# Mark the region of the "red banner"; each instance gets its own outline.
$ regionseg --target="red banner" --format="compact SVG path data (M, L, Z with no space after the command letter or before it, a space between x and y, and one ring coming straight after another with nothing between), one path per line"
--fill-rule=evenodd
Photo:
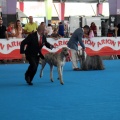
M106 56L109 55L120 55L120 37L116 38L110 37L95 37L90 40L86 39L83 39L83 41L85 45L86 49L86 53L91 56L94 55ZM0 59L21 59L22 57L20 53L20 44L23 39L12 39L8 40L4 39L1 39L0 42ZM47 41L54 45L56 48L52 50L49 49L44 46L42 50L42 53L45 54L49 52L60 52L62 48L63 47L67 47L67 43L69 40L69 38L62 38L58 40L55 40L51 38L48 38ZM81 47L79 44L79 49L81 49Z

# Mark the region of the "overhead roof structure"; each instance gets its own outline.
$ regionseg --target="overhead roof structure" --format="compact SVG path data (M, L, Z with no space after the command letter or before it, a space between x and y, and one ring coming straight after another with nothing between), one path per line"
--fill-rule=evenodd
M53 0L53 2L75 2L88 3L93 3L104 2L108 2L108 0ZM20 1L32 1L30 2L36 1L43 2L45 0L17 0Z

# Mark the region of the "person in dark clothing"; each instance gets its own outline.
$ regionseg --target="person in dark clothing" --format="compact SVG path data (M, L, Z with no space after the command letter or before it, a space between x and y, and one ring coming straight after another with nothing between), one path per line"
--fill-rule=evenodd
M120 36L120 23L117 25L115 25L115 35L116 37Z
M63 26L62 22L60 22L58 28L58 34L63 37L64 37L64 24Z
M8 36L6 26L3 25L3 21L1 17L0 19L0 39L6 39L4 38L8 39Z
M32 81L36 73L39 62L39 58L44 59L44 57L41 52L42 47L45 45L47 48L52 49L54 48L54 46L47 42L45 35L44 36L45 27L41 26L39 26L36 32L30 34L21 42L20 49L20 53L22 54L23 60L27 59L30 65L29 66L25 74L25 78L26 82L30 85L33 85ZM25 48L26 45L26 50Z
M115 37L120 37L120 23L117 25L115 25ZM120 60L120 55L118 55L117 56Z
M8 41L9 37L8 39L8 35L7 31L6 26L3 25L3 21L1 17L0 18L0 39L7 39ZM2 63L5 63L7 61L3 59L0 59L1 64Z

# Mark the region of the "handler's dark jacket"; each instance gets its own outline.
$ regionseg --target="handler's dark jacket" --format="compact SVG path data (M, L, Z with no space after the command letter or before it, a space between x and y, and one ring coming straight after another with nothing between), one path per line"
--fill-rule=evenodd
M39 45L37 32L33 32L35 33L30 34L21 42L20 49L20 53L23 54L25 53L26 56L37 57L39 55L43 60L44 58L44 57L42 53L41 54L41 50L44 45L48 48L52 49L54 47L49 43L48 43L45 36L43 34L42 40L42 44L40 47ZM26 44L26 49L25 47Z

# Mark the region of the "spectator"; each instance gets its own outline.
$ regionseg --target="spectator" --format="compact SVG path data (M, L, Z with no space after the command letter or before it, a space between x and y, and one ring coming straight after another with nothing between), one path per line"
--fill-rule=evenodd
M95 37L97 36L97 27L94 22L92 22L90 27L91 31L92 29Z
M64 32L66 39L69 35L68 34L68 26L69 25L65 24L64 28Z
M53 31L52 35L51 33L51 38L52 38L56 40L58 40L60 37L60 35L59 35L56 27Z
M89 38L93 38L94 36L93 30L90 30L89 34Z
M3 25L3 21L1 17L0 20L0 39L5 39L5 37L8 41L8 35L7 31L6 26ZM4 58L3 60L0 60L2 63L6 63L5 62Z
M20 20L17 20L15 24L15 37L18 38L22 38L23 36L22 35L23 31Z
M120 23L117 25L115 25L115 37L119 37L118 36L120 37Z
M24 33L28 35L29 34L33 32L37 31L37 27L38 27L36 23L34 22L33 21L33 17L31 16L29 16L29 23L26 24L24 28Z
M8 35L7 31L6 26L3 25L3 21L1 17L0 20L0 39L5 39L5 37L8 41Z
M115 37L120 37L120 23L117 25L115 25ZM120 55L117 55L119 59L120 59Z
M111 25L108 30L107 37L114 37L115 35L115 31Z
M108 20L103 21L101 23L101 27L102 29L101 28L102 32L102 36L107 36L108 30Z
M67 44L67 45L71 50L72 64L73 70L77 71L81 69L78 68L78 61L77 58L78 60L77 54L78 48L78 44L79 42L82 48L82 50L85 50L85 46L83 42L82 41L83 35L84 33L88 33L90 29L89 26L85 25L82 31L82 28L79 28L75 30Z
M46 22L42 22L41 21L40 26L46 26L45 23Z
M13 38L15 34L15 26L13 22L9 23L9 25L7 29L8 37L12 37Z
M57 26L55 22L53 26L54 29L58 27Z
M89 30L89 31L84 32L83 38L89 38L87 39L94 37L94 35L93 30Z
M48 33L47 28L45 22L41 22L40 26L46 27L45 28L45 30L44 33L46 37Z
M63 37L64 37L64 24L63 26L62 22L60 22L58 28L58 34Z
M47 36L50 37L53 31L52 28L51 24L48 24L47 31Z

